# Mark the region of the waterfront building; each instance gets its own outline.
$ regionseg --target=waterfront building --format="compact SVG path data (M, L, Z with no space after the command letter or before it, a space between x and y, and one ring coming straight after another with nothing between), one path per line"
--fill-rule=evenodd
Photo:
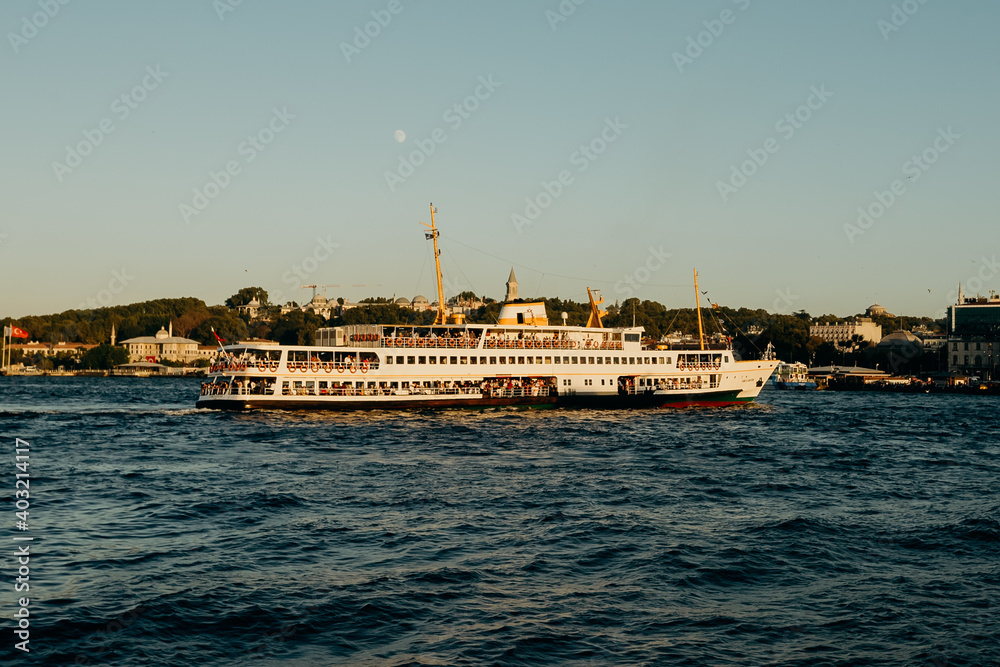
M98 346L95 344L75 343L69 342L47 343L32 341L32 342L20 344L11 344L8 346L11 351L20 351L27 356L38 354L47 357L55 356L64 353L72 353L77 359L89 350Z
M948 357L948 371L962 373L985 380L999 380L1000 376L997 369L1000 346L1000 296L993 292L987 297L978 296L964 299L960 289L958 303L949 307L947 315L948 329L947 353Z
M171 322L168 330L163 327L153 336L144 336L132 338L121 342L128 349L130 362L158 362L164 360L186 363L193 362L201 358L210 359L215 355L218 346L201 346L197 341L183 337L173 336Z

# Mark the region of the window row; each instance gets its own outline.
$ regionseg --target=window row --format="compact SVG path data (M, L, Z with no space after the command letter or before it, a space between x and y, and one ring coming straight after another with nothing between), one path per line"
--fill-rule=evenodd
M447 365L509 365L554 364L627 365L643 364L652 365L672 365L672 357L629 357L607 356L488 356L462 356L388 355L384 361L388 364Z

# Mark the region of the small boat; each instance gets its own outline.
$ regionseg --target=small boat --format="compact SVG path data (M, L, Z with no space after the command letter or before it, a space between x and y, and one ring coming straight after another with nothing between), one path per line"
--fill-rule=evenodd
M790 363L780 362L777 366L772 377L772 382L775 388L785 390L815 390L817 387L817 383L808 377L808 367L804 364L800 362L792 362Z

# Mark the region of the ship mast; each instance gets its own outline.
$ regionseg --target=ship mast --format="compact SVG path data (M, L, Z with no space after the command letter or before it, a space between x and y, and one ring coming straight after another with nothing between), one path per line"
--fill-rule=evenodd
M429 228L430 232L425 232L425 238L433 240L436 270L439 308L433 325L442 325L446 323L446 312L445 303L443 295L442 274L440 264L440 253L437 240L440 232L435 227L435 217L436 210L431 202L430 207L432 224L420 223Z
M698 323L699 333L700 350L705 350L704 334L702 320L700 310L700 297L698 289L697 277L698 277L697 269L695 267L694 272L694 285L696 296L696 310Z

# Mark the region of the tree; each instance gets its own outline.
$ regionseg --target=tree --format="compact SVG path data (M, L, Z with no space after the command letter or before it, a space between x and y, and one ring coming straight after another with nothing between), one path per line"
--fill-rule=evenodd
M206 345L214 345L218 343L212 333L212 328L228 345L247 337L247 325L235 314L223 307L213 307L214 313L195 328L189 337Z
M315 331L326 323L321 317L299 310L294 310L279 318L275 323L271 333L272 338L285 345L312 345L315 338Z
M263 306L269 306L268 292L261 287L244 287L225 301L225 305L230 308L246 305L255 299Z
M123 347L113 346L109 344L102 344L97 347L93 348L85 353L82 358L80 364L81 368L88 369L100 369L107 370L121 364L128 363L129 357L127 350Z

